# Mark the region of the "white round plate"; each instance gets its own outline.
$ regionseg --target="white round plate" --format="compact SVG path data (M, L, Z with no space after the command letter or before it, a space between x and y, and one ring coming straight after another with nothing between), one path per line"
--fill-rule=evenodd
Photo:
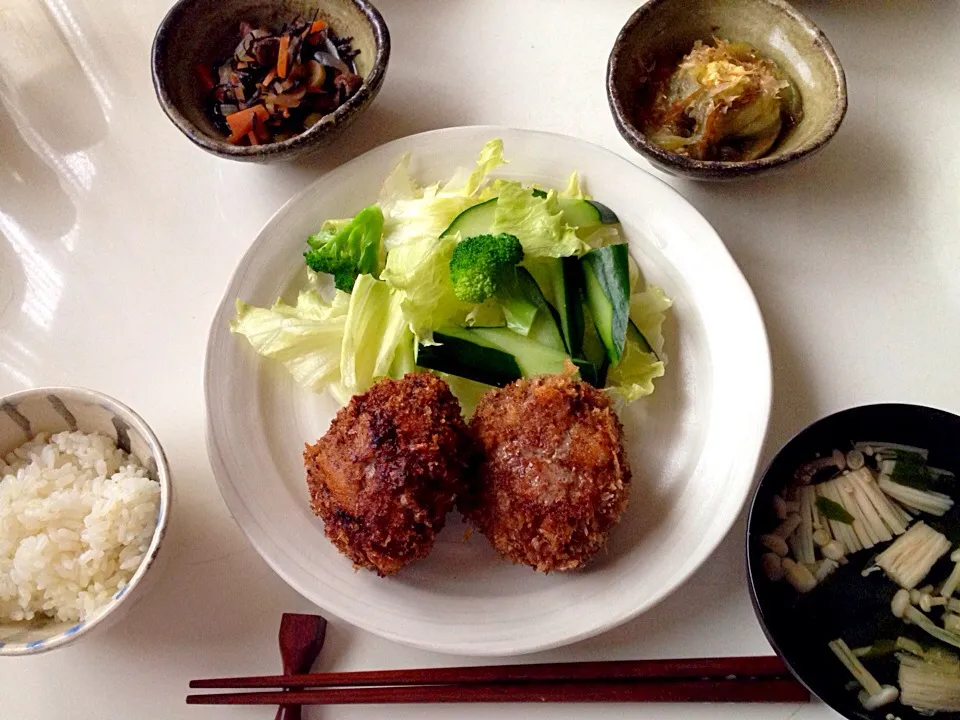
M264 559L298 592L328 612L369 631L404 644L447 653L505 656L550 648L598 634L651 608L689 577L721 541L738 516L751 486L767 426L771 400L771 366L763 320L750 288L714 230L694 208L670 187L613 153L583 141L558 135L497 127L461 127L423 133L386 144L325 175L280 209L263 229L237 269L214 320L209 336L205 373L209 454L220 489L233 516ZM267 306L280 295L292 299L301 280L304 239L326 219L348 217L376 200L381 182L404 153L411 152L413 176L428 183L448 178L459 167L471 166L486 140L502 137L508 162L495 175L563 188L571 171L579 169L590 193L618 213L632 253L649 281L664 288L675 304L665 327L669 365L653 396L634 403L623 416L634 479L628 511L613 532L607 550L583 572L545 575L500 560L483 536L475 532L467 541L461 520L452 512L431 556L386 579L355 568L325 539L322 522L310 511L302 463L303 444L322 435L339 406L330 396L310 393L295 385L280 365L260 359L244 340L228 330L236 298Z

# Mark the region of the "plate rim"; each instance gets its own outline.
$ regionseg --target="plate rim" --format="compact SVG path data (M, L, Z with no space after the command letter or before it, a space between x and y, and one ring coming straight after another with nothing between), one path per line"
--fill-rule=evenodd
M205 432L208 457L219 491L229 512L251 545L272 570L300 595L334 617L373 634L409 647L446 654L504 657L534 653L572 644L599 635L623 624L652 609L685 584L714 553L733 528L751 497L768 431L773 398L772 360L768 335L761 310L751 286L716 230L692 203L663 180L613 150L581 138L560 133L499 125L467 125L434 129L401 137L374 147L317 177L286 201L262 224L238 262L227 283L210 325L205 350L203 386L205 403ZM235 488L225 480L228 473L215 437L212 408L213 404L212 376L214 348L224 317L233 306L234 299L229 290L246 275L248 261L265 231L280 217L305 198L328 174L358 163L369 155L394 148L402 154L401 148L412 140L471 133L482 133L495 137L511 134L538 136L579 144L616 162L628 164L633 171L645 174L687 207L711 231L707 240L729 259L733 275L741 284L756 328L757 352L762 355L763 376L753 378L762 400L758 405L760 426L755 449L744 465L751 472L751 478L712 547L697 561L692 563L641 606L611 614L579 631L539 640L518 639L508 648L469 641L452 642L434 641L428 638L415 639L381 627L375 627L319 603L261 546L272 544L276 550L282 552L263 527L255 522ZM249 528L255 524L262 537L254 538Z

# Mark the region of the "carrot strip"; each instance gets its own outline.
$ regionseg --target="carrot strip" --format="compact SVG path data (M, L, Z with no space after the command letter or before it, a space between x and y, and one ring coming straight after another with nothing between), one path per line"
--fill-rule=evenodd
M268 87L272 81L276 78L276 68L275 68L268 73L261 82L261 87Z
M254 118L258 118L262 123L268 119L269 115L266 109L261 103L256 106L238 111L227 115L225 119L231 131L231 135L228 139L228 141L235 144L242 140L246 135L254 130Z
M255 132L251 131L246 136L251 146L259 145L260 144L258 140L257 136Z
M277 75L281 78L286 78L288 70L288 61L290 37L287 35L283 35L280 40L277 65Z
M308 34L319 33L328 26L324 21L320 20L314 20L311 25Z

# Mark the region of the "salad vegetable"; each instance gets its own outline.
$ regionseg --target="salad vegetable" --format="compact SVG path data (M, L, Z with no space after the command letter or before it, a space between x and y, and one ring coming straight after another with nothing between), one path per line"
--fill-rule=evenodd
M383 213L376 204L361 211L350 221L327 221L318 232L307 238L308 250L304 251L305 262L310 269L318 273L327 273L333 275L336 289L351 293L358 275L366 274L378 277L381 269L381 239L383 228Z
M239 301L232 331L245 336L259 354L282 361L299 382L314 390L329 389L341 401L367 389L378 378L425 370L441 373L468 410L484 390L537 374L572 372L627 404L655 391L653 381L665 373L662 326L670 301L659 288L645 284L638 268L629 256L614 211L588 197L576 172L562 191L489 176L504 163L502 141L492 140L481 150L475 167L459 171L447 181L423 187L411 173L411 157L404 157L384 181L377 202L351 218L327 220L306 242L304 261L314 276L295 307L279 301L271 308L255 308Z

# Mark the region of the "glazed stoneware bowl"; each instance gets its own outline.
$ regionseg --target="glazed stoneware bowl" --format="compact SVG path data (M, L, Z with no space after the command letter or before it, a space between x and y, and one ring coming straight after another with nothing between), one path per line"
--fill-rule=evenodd
M773 509L773 499L790 482L799 466L818 456L827 457L833 449L849 450L851 442L888 442L927 448L931 465L960 473L960 416L935 408L904 404L877 404L850 408L821 419L800 432L781 449L764 473L754 495L748 517L747 554L749 589L756 614L768 640L796 677L815 695L843 716L852 720L884 720L890 713L903 720L920 720L923 715L898 703L867 712L858 701L857 692L844 687L853 679L828 648L828 643L841 636L851 647L864 647L878 640L907 635L926 643L923 633L906 626L891 613L891 600L898 587L881 573L860 574L878 548L863 550L849 556L847 563L809 593L799 594L786 582L770 582L763 570L761 557L767 551L759 539L780 523ZM921 514L919 518L944 534L956 545L960 538L960 506L956 505L941 518ZM897 661L891 656L869 661L867 666L882 684L897 684ZM953 565L946 556L935 565L929 578L946 577ZM938 720L957 720L959 713L937 713Z
M764 173L784 167L821 150L839 129L847 108L847 94L844 73L832 46L816 25L783 0L650 0L633 14L619 34L609 58L607 73L608 102L617 128L626 141L656 167L670 174L698 180L730 180ZM695 40L708 41L715 37L723 40L746 42L777 63L799 89L803 110L802 119L781 138L770 153L760 159L742 162L707 161L694 159L664 150L648 140L635 122L642 97L641 89L646 69L658 62L675 62L692 48Z
M159 26L152 47L152 71L154 87L161 106L172 122L197 146L218 156L235 160L264 163L292 159L333 143L343 130L358 118L376 97L383 83L390 54L390 38L387 26L378 10L365 0L181 0L173 6ZM360 51L355 60L357 72L364 79L360 89L342 105L305 131L287 140L254 146L243 146L230 144L206 114L203 89L197 77L197 65L210 66L228 56L239 42L239 23L245 20L255 25L278 27L298 16L324 20L341 37L353 37L353 48Z
M172 501L172 490L168 466L159 441L145 422L131 409L109 396L88 389L65 387L43 387L20 392L0 398L0 455L4 456L41 433L50 434L65 431L97 432L112 437L120 448L134 454L160 486L160 506L156 529L144 558L127 585L104 606L80 623L66 623L51 619L17 622L0 620L0 656L34 655L67 645L113 624L130 610L162 573L164 554L160 552L167 529Z

